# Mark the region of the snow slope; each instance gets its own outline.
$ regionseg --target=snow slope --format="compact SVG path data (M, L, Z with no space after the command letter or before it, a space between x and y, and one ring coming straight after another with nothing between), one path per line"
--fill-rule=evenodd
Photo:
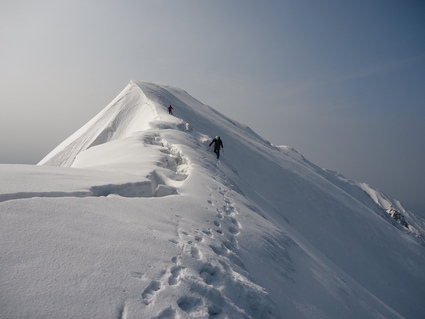
M132 81L106 108L44 158L38 166L0 165L0 242L0 318L425 318L425 274L424 221L381 193L360 183L348 181L338 174L318 168L289 147L272 145L245 126L226 117L177 88L158 84ZM211 138L220 134L225 147L219 163L208 148ZM389 215L390 208L398 209L407 223L407 227ZM175 115L169 115L165 108L171 104Z

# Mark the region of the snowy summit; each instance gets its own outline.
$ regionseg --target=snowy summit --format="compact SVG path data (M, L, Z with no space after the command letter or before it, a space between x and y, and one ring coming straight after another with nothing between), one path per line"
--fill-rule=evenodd
M183 90L165 85L132 81L106 108L52 151L37 165L0 165L0 257L0 318L97 318L101 319L164 318L424 318L425 314L425 222L382 193L365 184L347 180L339 174L317 167L290 147L274 146L244 125L230 119L192 97ZM224 146L218 161L210 144L215 136L220 136Z

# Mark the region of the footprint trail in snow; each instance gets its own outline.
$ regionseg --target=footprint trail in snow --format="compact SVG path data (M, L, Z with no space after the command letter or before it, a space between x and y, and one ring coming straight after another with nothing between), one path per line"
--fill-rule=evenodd
M177 236L168 241L177 246L179 253L171 258L170 262L159 278L155 278L148 282L141 294L142 301L147 311L150 307L156 318L277 318L275 307L262 287L258 286L251 281L243 263L238 256L238 237L242 228L238 219L239 211L232 199L232 191L219 184L215 190L210 189L210 198L206 200L203 212L205 227L192 228L190 221L185 219L182 215L174 215L178 219ZM240 297L236 300L231 300L236 290ZM164 299L170 303L165 306Z

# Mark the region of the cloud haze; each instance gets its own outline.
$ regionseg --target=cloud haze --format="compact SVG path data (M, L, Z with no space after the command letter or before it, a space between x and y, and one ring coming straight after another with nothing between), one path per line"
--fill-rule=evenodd
M1 163L36 163L53 148L95 115L115 97L131 79L158 82L180 87L196 98L238 121L246 124L272 143L291 145L316 164L338 171L350 178L366 182L399 199L408 207L425 211L425 169L424 130L425 36L425 5L420 1L399 2L377 1L363 1L344 2L327 0L311 1L161 1L7 1L0 2L0 73Z

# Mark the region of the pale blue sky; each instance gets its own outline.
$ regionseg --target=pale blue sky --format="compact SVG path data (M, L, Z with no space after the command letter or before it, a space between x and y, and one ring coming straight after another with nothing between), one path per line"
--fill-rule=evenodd
M261 1L239 0L138 0L77 0L61 1L1 0L0 5L0 135L0 163L36 163L52 149L101 110L132 80L153 81L180 87L196 98L232 118L249 126L272 143L292 146L317 165L338 171L349 178L366 182L400 200L408 207L425 213L425 145L425 2L418 0L346 0L276 0Z

